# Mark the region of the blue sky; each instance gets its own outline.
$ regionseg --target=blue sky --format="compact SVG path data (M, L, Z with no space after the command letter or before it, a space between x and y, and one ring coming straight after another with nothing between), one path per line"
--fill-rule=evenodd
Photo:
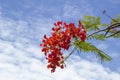
M100 16L102 21L102 22L109 23L110 19L106 16L102 14L102 10L106 10L108 14L114 17L118 14L120 14L119 6L120 4L120 0L66 0L14 0L0 0L0 79L3 80L69 80L119 80L120 78L120 63L119 65L120 57L120 53L119 55L120 49L119 50L120 44L120 40L113 39L109 39L104 42L94 42L95 45L99 48L103 50L107 53L112 56L113 60L110 62L105 62L101 64L99 60L96 59L94 55L90 54L82 54L79 56L74 55L70 57L71 58L66 61L67 68L63 69L62 70L58 68L55 73L51 74L50 72L51 71L46 68L47 63L43 54L40 50L40 49L39 45L44 34L50 35L51 27L52 27L54 22L61 20L68 22L72 22L77 23L78 20L83 18L84 15L89 14L87 15Z

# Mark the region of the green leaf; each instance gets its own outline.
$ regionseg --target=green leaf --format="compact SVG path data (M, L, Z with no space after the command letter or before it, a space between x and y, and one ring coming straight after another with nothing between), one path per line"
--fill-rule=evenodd
M120 23L120 15L119 13L116 17L111 20L111 24Z
M103 23L103 24L98 25L100 26L104 26L102 27L106 26L110 26L108 24Z
M102 24L100 21L100 17L91 16L85 15L84 18L85 19L80 21L84 24L84 25L88 33L88 31L93 31L100 30L101 27L108 26L107 24Z
M74 44L80 51L85 52L90 52L94 53L103 61L110 61L112 58L108 55L102 51L98 49L98 48L93 45L89 43L80 41L81 40L76 40L74 43Z
M87 20L89 20L93 17L91 16L85 15L84 18Z
M92 35L86 38L89 39L87 40L92 39L103 41L104 41L105 36L103 35L105 34L94 34L96 35Z
M105 37L107 38L111 37L116 38L120 38L120 30L117 31L111 32L110 32L109 36Z

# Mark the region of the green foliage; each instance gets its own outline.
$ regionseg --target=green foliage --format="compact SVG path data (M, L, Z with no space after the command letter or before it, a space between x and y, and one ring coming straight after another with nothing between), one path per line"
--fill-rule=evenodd
M80 51L85 52L90 52L94 53L103 61L110 61L112 58L102 51L98 49L98 48L91 44L87 42L83 42L79 40L76 40L74 43L74 44Z
M116 34L112 37L116 38L120 38L120 30L115 33L117 34L113 33Z
M111 24L120 23L120 15L119 13L116 17L111 20Z
M111 37L116 38L120 38L120 30L116 31L111 31L109 36L105 37L107 38Z
M111 37L116 38L120 38L120 28L119 30L120 26L120 13L119 16L118 14L116 18L111 18L111 20L112 20L110 25L106 24L102 24L100 21L100 17L89 16L87 15L84 16L84 20L81 20L81 21L84 25L87 31L87 33L89 33L93 32L93 34L88 34L87 38L88 40L93 39L102 41L106 39L107 38ZM116 28L111 28L111 27L115 27ZM107 27L102 27L105 26Z
M85 15L84 18L85 19L80 21L84 24L84 25L87 31L94 31L99 30L100 27L107 26L107 24L101 24L100 19L100 17L97 17Z
M118 26L119 28L114 28L114 29L110 31L110 34L107 38L111 37L116 38L120 38L120 15L119 13L116 17L117 18L113 18L111 21L111 24L117 24L113 26ZM119 24L118 25L118 23L119 23Z
M115 19L119 22L120 22L120 15L119 13Z
M112 18L111 17L107 15L109 17L112 19L111 23L110 25L106 24L102 24L100 21L100 17L89 16L87 15L84 16L84 20L81 20L81 21L84 25L86 29L87 33L87 38L86 42L83 42L77 39L76 38L74 43L73 41L73 44L76 48L82 52L89 53L94 53L103 61L110 61L112 58L104 52L103 51L99 49L95 46L90 43L87 42L87 40L96 40L103 41L108 38L110 37L115 38L120 38L120 28L119 30L120 26L120 13L116 18ZM104 27L105 26L107 27Z
M104 41L105 36L103 35L105 34L94 34L96 35L92 35L86 38L89 40L94 39L96 40L103 41Z
M112 37L117 39L120 38L120 33L115 35Z
M110 25L106 24L102 24L100 21L100 17L90 16L86 15L84 16L84 20L81 20L81 21L84 25L86 29L87 33L87 40L96 40L103 41L108 38L110 37L115 38L120 38L120 28L119 30L120 26L120 13L119 16L118 14L116 18L112 18L108 15L106 14L107 16L111 18L111 23ZM74 44L80 51L85 52L91 52L97 54L97 55L101 60L106 61L110 61L112 58L102 51L93 45L87 42L83 42L79 40L76 40L74 43ZM107 27L104 27L105 26Z

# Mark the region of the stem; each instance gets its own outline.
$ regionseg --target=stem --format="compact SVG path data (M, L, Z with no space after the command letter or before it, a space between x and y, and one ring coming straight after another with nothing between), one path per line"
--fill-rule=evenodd
M67 57L65 57L64 61L68 59L73 53L76 49L76 47L74 47L74 48Z
M66 61L73 53L75 51L76 47L74 47L74 48L69 55L64 58L64 59L59 62L59 64L65 63L63 62Z
M104 14L112 20L112 21L117 22L118 22L118 21L114 19L109 15L107 14L105 10L104 9L103 14Z
M108 38L116 34L120 33L120 31L118 31L108 36L105 37Z
M89 35L86 37L89 37L97 33L105 31L108 29L114 29L112 28L120 27L120 23L117 23L113 24L104 29L100 30Z

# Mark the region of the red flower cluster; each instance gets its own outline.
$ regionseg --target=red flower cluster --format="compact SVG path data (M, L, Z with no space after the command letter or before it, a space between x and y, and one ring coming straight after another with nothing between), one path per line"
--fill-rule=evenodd
M49 63L47 67L50 68L51 68L51 72L54 72L57 66L58 67L63 68L65 67L63 53L61 51L62 49L67 50L69 49L72 37L73 38L80 38L81 41L85 41L86 37L86 32L84 27L83 24L82 25L80 21L78 27L75 26L74 23L68 23L70 24L64 23L61 21L56 22L58 23L54 23L55 28L54 26L52 29L52 34L49 38L44 35L44 37L42 41L43 43L39 45L43 47L42 49L42 53L43 51L45 55L48 62Z

